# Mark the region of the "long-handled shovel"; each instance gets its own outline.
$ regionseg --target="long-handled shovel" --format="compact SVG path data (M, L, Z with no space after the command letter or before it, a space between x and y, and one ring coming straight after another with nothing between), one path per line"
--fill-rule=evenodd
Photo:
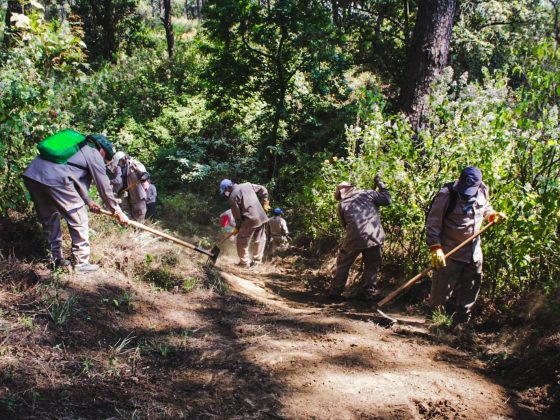
M378 308L380 308L388 303L393 300L403 292L408 289L422 278L428 274L433 268L431 267L427 267L421 272L409 280L403 285L378 302L377 307L377 312L381 315L396 322L396 320L390 317L384 313ZM477 237L479 236L492 226L496 222L490 222L483 228L478 232L472 235L446 254L445 257L447 259L458 251L466 245L473 241Z
M217 247L218 252L214 253L214 252L205 250L199 247L181 240L163 232L147 226L133 220L129 220L129 225L133 226L140 229L151 233L155 235L166 239L185 247L206 255L209 256L208 263L215 264L219 254L219 249L216 245L212 250ZM105 215L113 216L111 212L110 212L101 208L100 212Z

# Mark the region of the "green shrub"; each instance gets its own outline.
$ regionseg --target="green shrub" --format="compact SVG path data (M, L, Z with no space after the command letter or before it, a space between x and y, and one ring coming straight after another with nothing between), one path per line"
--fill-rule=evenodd
M432 91L426 127L415 136L403 116L385 116L378 106L373 105L367 119L347 130L347 156L326 158L312 183L307 184L293 201L309 232L317 238L341 234L333 194L335 185L346 179L361 188L371 188L374 175L380 174L392 193L393 204L381 211L387 238L384 254L386 261L401 267L406 275L417 271L428 263L424 234L425 215L432 198L444 183L456 179L464 166L475 165L482 169L484 181L490 190L491 202L496 210L505 212L510 218L503 224L492 228L483 240L487 281L485 285L493 295L503 292L517 294L539 287L549 294L558 289L560 259L558 231L560 200L560 159L558 113L556 86L560 85L560 54L546 41L524 56L528 57L515 71L525 82L515 90L508 87L508 79L502 74L487 75L482 83L469 83L465 74L454 81L452 71L448 68Z

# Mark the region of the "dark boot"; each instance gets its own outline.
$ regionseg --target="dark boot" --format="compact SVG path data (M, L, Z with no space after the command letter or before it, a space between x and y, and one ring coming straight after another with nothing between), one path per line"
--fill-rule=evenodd
M65 269L70 267L71 266L71 262L69 259L59 258L54 261L55 270L56 269L61 268Z

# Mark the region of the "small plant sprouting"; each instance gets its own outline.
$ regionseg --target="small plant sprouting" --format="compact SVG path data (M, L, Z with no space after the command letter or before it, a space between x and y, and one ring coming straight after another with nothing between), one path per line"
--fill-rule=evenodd
M189 292L197 286L198 280L197 278L192 276L188 276L184 281L183 279L182 287L182 291L185 292Z
M29 330L33 330L34 326L34 317L27 315L22 315L19 319L20 324L25 328Z
M103 298L101 301L103 305L112 306L117 309L127 309L129 310L133 308L133 303L134 295L128 291L124 291L118 296L114 298Z
M66 323L71 317L75 311L75 307L78 299L74 296L70 296L66 301L62 301L55 297L52 302L48 309L48 313L52 320L56 325L62 325Z
M444 310L440 308L436 308L432 313L431 319L435 326L443 328L449 328L453 325L453 320L452 316L448 315Z
M170 347L168 343L163 339L153 339L145 342L145 346L144 344L145 349L151 352L160 354L162 357L166 358L168 355L170 351Z
M81 364L82 365L82 369L80 373L82 375L90 376L89 375L89 374L93 366L93 361L92 359L88 357L84 357Z
M213 267L208 267L206 270L206 276L207 280L206 283L208 288L215 291L220 295L224 295L228 290L228 286L223 280L218 271Z

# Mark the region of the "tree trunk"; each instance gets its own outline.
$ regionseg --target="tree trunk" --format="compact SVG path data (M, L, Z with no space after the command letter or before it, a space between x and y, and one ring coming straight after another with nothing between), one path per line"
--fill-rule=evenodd
M331 4L332 18L333 24L339 31L341 28L339 12L338 0L331 0Z
M65 8L66 2L66 0L57 0L56 3L58 7L57 8L57 12L53 12L52 14L53 16L57 15L60 22L64 22L67 18L67 12ZM50 21L50 18L46 19Z
M105 42L103 48L103 57L111 62L115 62L115 58L114 54L116 50L116 32L114 18L114 6L112 0L103 0L103 15L101 18L101 26L102 26L105 38Z
M171 0L163 0L164 15L162 19L163 25L165 29L167 44L167 50L170 60L173 56L174 44L174 39L173 28L171 20Z
M407 63L400 95L400 109L408 115L412 127L416 130L420 127L427 97L430 92L431 84L446 65L448 60L450 40L457 6L457 0L423 0L418 2L418 10L410 47L407 56Z
M560 44L560 37L559 16L559 6L560 1L558 0L549 0L550 3L553 8L554 32L555 39L557 44Z
M5 16L5 22L3 38L3 43L7 48L10 44L10 36L9 36L12 32L12 25L11 18L13 13L19 14L23 13L23 8L22 4L20 4L18 0L8 0L7 8Z
M203 3L202 5L202 0L196 0L196 16L199 20L201 18L201 14Z

